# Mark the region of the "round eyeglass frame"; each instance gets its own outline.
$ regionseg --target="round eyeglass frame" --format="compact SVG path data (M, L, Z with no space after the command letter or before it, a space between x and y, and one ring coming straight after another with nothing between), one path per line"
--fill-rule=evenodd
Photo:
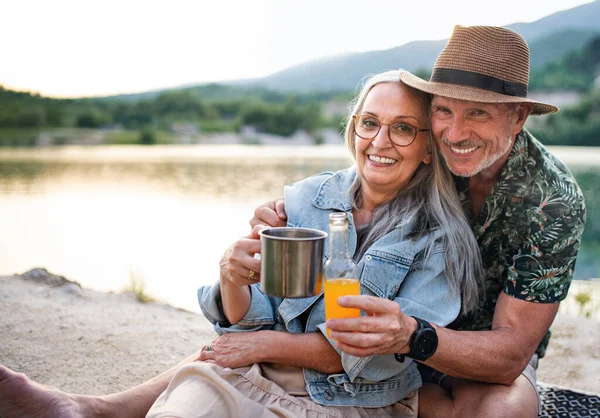
M420 129L409 123L403 122L409 125L415 129L415 133L413 139L409 143L405 144L399 144L392 140L390 132L390 126L395 123L383 123L373 116L369 115L358 114L352 116L353 125L353 129L355 134L362 139L370 140L374 138L378 135L380 131L382 126L387 125L388 129L388 138L390 142L397 146L404 147L410 146L415 140L419 132L429 132L431 129ZM371 118L377 120L379 125L378 129L373 136L368 137L360 136L356 130L356 119L363 116Z

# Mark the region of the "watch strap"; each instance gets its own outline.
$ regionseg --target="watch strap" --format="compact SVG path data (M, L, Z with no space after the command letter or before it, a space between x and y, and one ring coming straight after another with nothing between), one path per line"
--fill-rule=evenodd
M426 328L431 329L435 334L435 328L432 327L430 323L418 317L412 316L417 322L417 329L413 333L410 338L409 343L409 353L402 354L400 353L394 353L395 360L403 364L406 356L419 360L425 360L433 354L432 352L429 356L423 356L421 352L416 352L415 341L420 333L420 331ZM437 342L436 347L437 349Z

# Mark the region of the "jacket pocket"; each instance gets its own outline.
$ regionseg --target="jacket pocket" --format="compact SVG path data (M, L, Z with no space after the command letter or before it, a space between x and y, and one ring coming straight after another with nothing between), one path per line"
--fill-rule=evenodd
M393 300L399 291L400 287L410 268L412 260L392 254L381 251L370 251L363 257L364 263L360 279L361 283L361 294L371 294L376 296Z

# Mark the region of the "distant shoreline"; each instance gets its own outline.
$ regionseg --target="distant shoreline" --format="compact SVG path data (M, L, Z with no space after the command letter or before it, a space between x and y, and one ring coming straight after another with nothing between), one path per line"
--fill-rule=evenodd
M91 162L99 161L124 162L185 162L212 160L232 160L255 164L279 158L312 159L346 159L351 161L348 151L344 145L287 145L283 143L279 145L206 144L190 145L153 145L149 146L139 145L72 145L26 148L0 148L0 160L39 160ZM600 166L600 147L575 147L556 146L548 148L551 152L568 165Z

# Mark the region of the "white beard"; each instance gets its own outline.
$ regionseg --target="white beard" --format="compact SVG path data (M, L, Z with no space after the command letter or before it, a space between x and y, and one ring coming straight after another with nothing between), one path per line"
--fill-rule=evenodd
M462 172L455 172L450 165L446 156L442 151L441 153L445 161L447 166L453 174L462 177L472 177L484 170L490 167L506 154L513 146L513 140L511 135L509 138L504 148L496 153L489 155L482 159L476 167L471 171L466 173ZM443 138L442 142L447 145L449 144L447 139Z

